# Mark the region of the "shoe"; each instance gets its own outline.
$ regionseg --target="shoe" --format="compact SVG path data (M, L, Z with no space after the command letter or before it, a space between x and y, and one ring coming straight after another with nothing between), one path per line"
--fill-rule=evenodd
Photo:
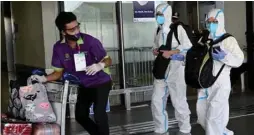
M176 134L179 135L191 135L191 133L184 133L180 131Z

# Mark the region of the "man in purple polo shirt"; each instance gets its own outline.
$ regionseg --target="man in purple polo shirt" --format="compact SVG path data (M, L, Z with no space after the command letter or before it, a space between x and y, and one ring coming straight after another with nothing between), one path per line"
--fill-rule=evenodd
M79 24L77 21L76 16L71 12L62 12L56 17L55 23L61 33L63 39L55 43L53 48L52 65L54 68L54 73L47 76L39 76L35 75L34 78L43 83L49 81L54 81L60 79L64 71L72 74L76 76L80 79L81 83L78 94L75 113L77 122L83 126L91 135L109 135L108 117L107 116L106 109L109 93L112 87L112 83L108 67L112 64L111 58L107 54L100 41L88 34L80 33ZM94 114L95 122L89 118L89 109L93 102L94 104Z

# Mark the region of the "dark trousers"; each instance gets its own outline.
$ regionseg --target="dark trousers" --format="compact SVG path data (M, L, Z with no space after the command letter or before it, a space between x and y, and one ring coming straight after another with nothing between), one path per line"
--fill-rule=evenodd
M110 82L100 85L95 88L88 88L80 87L79 89L77 101L76 105L75 116L77 122L91 135L109 135L109 131L108 118L106 111L106 107L108 99L109 93L112 87L112 83L110 80ZM94 104L93 108L94 112L94 122L89 116L89 109L93 102Z
M231 71L230 75L231 83L231 87L233 87L240 78L240 75L248 70L248 68L247 63L243 63L240 67L236 68L232 68Z

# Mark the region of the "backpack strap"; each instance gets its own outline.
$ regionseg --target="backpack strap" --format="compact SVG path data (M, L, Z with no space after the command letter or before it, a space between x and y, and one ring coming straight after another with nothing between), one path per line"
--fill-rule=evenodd
M227 33L225 33L225 34L221 36L221 37L217 39L212 42L212 45L216 44L222 41L227 38L233 36L231 34Z
M158 25L156 32L156 35L158 35L158 34L161 29Z
M172 39L174 31L171 29L168 34L166 40L166 46L168 50L171 50L172 48Z
M217 80L217 79L221 73L225 66L225 65L224 63L215 77L215 80Z
M231 34L227 33L226 33L218 39L212 42L212 45L216 44L222 41L227 38L233 36ZM221 73L225 66L225 65L224 63L215 77L215 80L217 80L217 79ZM212 47L211 46L211 48L212 48Z
M176 28L174 30L174 35L179 45L181 44L180 41L178 37L178 26L180 25L184 26L183 25L180 21L176 26Z

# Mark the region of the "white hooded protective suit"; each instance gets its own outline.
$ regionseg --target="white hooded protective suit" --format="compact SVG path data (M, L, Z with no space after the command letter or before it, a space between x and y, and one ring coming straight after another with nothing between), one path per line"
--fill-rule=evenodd
M233 135L234 133L226 128L229 120L229 105L228 101L231 89L230 78L230 71L232 67L238 67L242 64L244 59L244 55L237 42L234 37L230 37L217 44L221 47L221 48L226 54L225 58L218 61L214 60L213 74L216 75L223 64L226 65L218 78L214 84L210 88L204 89L199 89L198 91L197 112L198 118L198 122L205 130L207 135ZM222 35L226 32L224 28L224 13L219 9L213 9L208 13L208 18L213 17L218 20L218 27L215 34L215 37L210 32L210 38L214 38Z
M171 101L175 110L175 116L179 124L180 132L185 133L190 133L191 129L190 120L190 112L189 107L187 103L186 92L186 85L184 77L184 69L185 67L182 61L171 60L165 75L165 79L159 80L155 78L154 85L154 91L152 96L152 100L151 107L152 111L153 119L155 123L155 133L163 133L167 132L168 128L168 115L166 109L167 99L170 94L171 98ZM162 26L158 34L155 34L155 47L157 48L164 43L165 45L167 35L171 29L169 27L171 23L172 11L172 7L167 4L161 4L156 7L156 12L160 11L160 12L164 11L163 13L165 18L165 22ZM178 29L178 37L181 44L180 46L177 41L173 35L172 42L172 49L179 49L184 56L186 52L192 45L183 27L180 24L177 29Z

